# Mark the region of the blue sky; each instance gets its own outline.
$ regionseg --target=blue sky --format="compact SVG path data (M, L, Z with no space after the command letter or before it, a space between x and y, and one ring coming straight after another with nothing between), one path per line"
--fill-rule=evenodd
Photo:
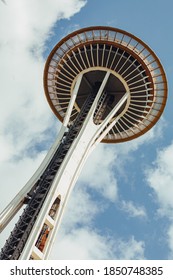
M0 191L1 211L30 177L43 159L47 151L56 138L60 126L45 99L42 83L42 78L44 66L47 56L55 44L64 36L76 29L88 26L101 25L111 26L125 30L140 38L151 47L161 61L167 75L169 91L167 104L162 117L152 130L145 135L133 141L121 144L111 145L100 144L88 160L71 196L62 224L57 236L51 256L52 259L171 259L173 255L173 168L172 103L173 105L172 86L173 58L172 46L173 42L172 28L173 24L172 11L173 5L171 0L160 1L138 0L110 0L106 1L98 0L63 0L37 0L6 0L6 4L0 1L0 57L1 61L0 72L1 85L0 130L0 144L1 148L0 163L1 186ZM0 237L0 243L2 247L13 225L10 225Z

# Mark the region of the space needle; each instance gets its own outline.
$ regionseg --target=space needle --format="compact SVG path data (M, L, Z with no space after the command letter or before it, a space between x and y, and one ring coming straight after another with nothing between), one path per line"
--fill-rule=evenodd
M36 172L0 215L0 230L1 232L23 206L24 210L1 251L0 259L4 260L31 259L38 260L48 259L54 240L68 202L69 196L89 155L100 142L109 143L118 143L134 139L142 135L154 126L159 119L165 107L167 96L167 80L162 66L156 55L145 43L135 36L125 31L115 28L106 26L95 26L81 29L70 34L64 38L53 48L46 62L44 73L44 87L47 100L51 108L57 117L62 123L57 139Z

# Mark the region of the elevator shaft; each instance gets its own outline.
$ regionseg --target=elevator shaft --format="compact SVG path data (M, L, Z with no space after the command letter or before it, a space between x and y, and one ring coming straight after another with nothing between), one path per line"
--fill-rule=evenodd
M69 129L64 135L58 148L49 164L43 173L38 181L28 194L25 200L27 204L23 212L10 235L4 246L1 251L0 258L2 260L17 260L20 256L25 245L29 235L31 231L34 226L35 222L40 211L51 186L55 176L69 149L74 140L77 136L88 112L95 98L97 91L91 93L86 100L80 112L74 122Z
M105 75L101 81L96 81L91 86L91 91L87 96L75 120L71 122L70 117L72 111L70 108L72 104L70 102L67 112L69 116L67 119L67 131L65 131L63 126L63 132L54 154L36 182L28 188L28 193L24 196L25 202L27 205L10 235L3 248L0 255L0 259L6 260L29 259L44 259L48 258L58 228L70 194L73 188L85 162L92 151L102 140L119 119L122 113L122 108L125 108L129 95L127 91L120 100L116 99L116 104L112 95L107 92L107 86L111 73L110 71L105 71ZM76 92L79 88L81 78L76 82ZM118 116L116 112L121 112ZM109 110L106 109L110 106Z

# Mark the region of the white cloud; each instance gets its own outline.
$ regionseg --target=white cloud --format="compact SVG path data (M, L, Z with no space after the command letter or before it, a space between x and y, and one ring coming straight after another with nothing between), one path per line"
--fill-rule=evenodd
M15 161L4 162L0 169L0 173L1 181L3 184L1 186L1 195L0 212L6 206L19 191L30 178L34 173L37 167L45 157L45 152L40 152L42 153L39 153L33 158L23 155L19 160Z
M76 229L72 230L70 233L66 234L66 232L62 230L57 243L54 246L52 254L52 258L50 255L50 259L52 259L55 252L58 259L86 259L84 260L91 259L144 259L144 251L145 247L143 241L136 241L133 236L127 240L117 239L112 237L99 234L95 229L86 227L81 228L76 230Z
M150 187L151 187L154 192L155 195L158 203L158 214L166 217L169 221L170 225L168 229L167 230L167 242L171 252L171 258L173 255L173 168L172 170L173 162L173 142L172 144L168 146L162 150L158 152L157 158L152 168L148 169L146 172L146 178Z
M97 202L93 200L91 196L87 191L85 187L80 184L76 186L75 187L70 197L68 205L66 211L64 215L64 219L63 224L65 228L66 232L67 232L77 227L80 227L86 225L92 225L93 221L98 213L100 213L104 210L104 206L101 205Z
M146 172L147 180L151 188L154 190L162 210L169 215L173 213L173 168L172 170L173 162L173 144L171 144L171 145L158 152L158 155L153 167Z
M79 259L83 260L96 259L144 259L145 245L143 241L137 241L132 235L125 239L120 238L110 232L107 235L107 231L100 232L95 226L95 221L98 215L102 215L106 208L106 196L104 204L94 199L88 191L88 188L80 181L75 187L70 197L67 208L64 214L61 225L59 229L49 259Z
M0 105L0 145L1 149L0 158L0 168L1 182L0 193L1 199L0 208L3 209L32 175L43 158L45 154L42 150L47 149L51 144L53 136L57 133L57 123L54 119L45 97L43 87L43 72L45 59L43 56L46 41L52 32L52 28L56 21L64 18L68 19L80 10L85 4L86 0L40 0L36 1L32 0L7 0L5 6L1 2L0 15L0 73L1 89L0 96L1 100ZM46 147L41 146L46 143Z
M39 144L44 140L50 141L51 136L57 129L53 120L53 116L44 96L43 83L43 75L44 63L43 54L45 41L50 33L54 23L61 18L68 18L78 12L85 3L85 1L79 0L66 0L66 5L60 0L55 1L53 0L48 1L42 0L36 1L16 0L18 1L7 0L7 6L2 6L0 10L0 66L1 87L0 118L0 143L1 147L0 162L8 161L15 156L19 156L25 157L28 150L34 149L35 143ZM47 132L51 127L53 133Z
M85 260L94 259L145 259L144 255L145 245L143 241L137 241L133 236L129 237L125 240L109 234L109 235L105 232L100 232L94 225L94 221L99 213L100 214L105 210L105 206L100 204L98 201L93 200L91 196L87 193L87 189L81 183L75 187L73 191L65 213L63 219L63 221L57 235L50 257L50 259L81 259Z
M55 244L53 251L57 251L56 257L59 259L107 259L112 257L111 254L111 248L108 248L108 244L106 238L101 236L96 232L95 232L93 228L83 227L82 228L75 230L77 229L72 230L68 235L65 231L61 231L62 233L59 237L59 244Z
M5 42L15 42L15 48L20 44L19 48L26 47L32 47L36 45L39 46L43 44L45 39L53 25L56 21L64 18L68 19L76 13L85 5L86 1L84 0L48 0L37 0L39 1L31 0L18 0L16 1L10 0L7 1L8 6L2 7L1 12L1 21L3 20L4 25L1 25L0 32L1 36L5 38ZM14 28L10 29L10 26Z
M119 259L145 259L144 253L145 247L145 243L142 241L136 241L134 237L132 236L128 241L120 240L119 243L118 247L119 255Z
M98 191L101 195L113 202L116 201L118 193L117 192L117 182L114 174L115 170L113 169L113 165L116 160L117 156L113 147L102 145L100 144L96 149L90 156L84 168L83 169L80 179L81 182L93 188Z
M68 18L78 12L85 2L81 0L66 1L56 0L58 1L50 0L31 1L21 0L13 1L9 0L6 5L2 6L0 12L0 17L1 21L0 28L0 58L1 62L0 66L1 80L1 101L0 110L1 114L0 123L0 129L1 133L0 138L1 147L4 147L3 152L0 156L0 160L8 160L12 155L20 153L34 142L43 134L46 136L46 129L51 126L53 127L53 121L51 111L44 96L42 77L43 75L44 63L43 54L45 41L50 33L54 23L59 19L64 18Z
M6 1L4 0L0 0L5 4L6 4Z
M168 245L170 249L170 253L169 258L172 259L173 257L173 223L172 223L169 228L167 232L167 237Z
M134 217L145 218L147 217L146 209L142 206L136 205L131 201L124 201L124 199L121 203L121 209L127 213L130 217Z

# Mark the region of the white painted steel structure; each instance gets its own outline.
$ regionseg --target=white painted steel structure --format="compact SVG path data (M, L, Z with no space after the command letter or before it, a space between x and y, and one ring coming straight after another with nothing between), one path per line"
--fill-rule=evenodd
M124 95L116 107L104 121L104 122L99 125L95 125L93 122L93 115L96 109L98 100L103 91L104 85L106 82L110 73L108 71L97 95L97 98L94 102L92 106L80 132L78 136L73 143L55 178L51 188L45 202L41 212L38 218L35 226L29 238L22 255L22 259L28 259L32 255L34 250L35 257L38 251L36 247L32 244L35 244L38 237L38 228L42 228L43 224L47 222L47 218L50 207L58 196L62 197L57 217L51 225L51 232L49 236L52 242L48 242L43 254L41 254L40 258L48 258L52 245L64 211L66 206L69 195L77 179L84 164L90 153L103 138L107 133L107 129L110 129L116 122L118 118L116 119L104 130L112 118L112 117L121 106L125 102L128 97L128 93Z
M153 126L159 118L166 103L167 91L166 78L162 67L156 55L141 40L126 32L118 29L107 27L91 27L74 32L61 40L51 53L46 64L44 80L45 90L48 101L54 112L63 123L57 139L39 168L30 180L0 215L0 230L1 232L26 201L28 194L33 192L36 184L46 169L49 169L49 165L55 154L69 130L74 123L78 115L82 114L82 110L85 106L85 101L93 90L95 96L76 136L71 144L52 182L40 211L25 244L20 254L20 259L44 259L48 258L70 194L83 166L92 150L101 142L114 143L130 140L143 134Z

